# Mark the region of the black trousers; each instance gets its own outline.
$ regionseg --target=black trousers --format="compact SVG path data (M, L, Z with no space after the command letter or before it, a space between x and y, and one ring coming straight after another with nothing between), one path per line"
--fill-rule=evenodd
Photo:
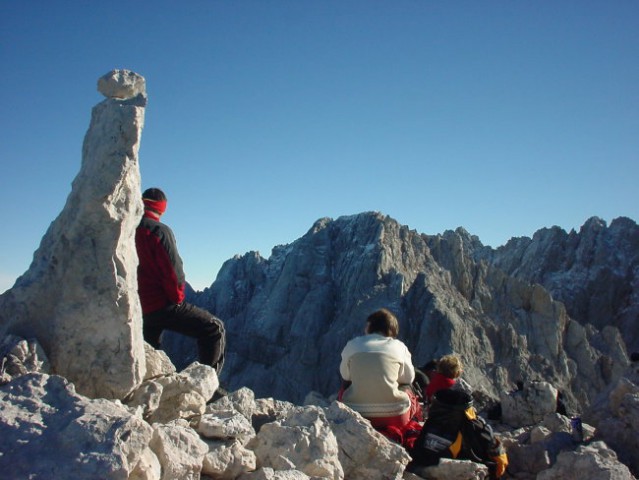
M176 305L171 305L159 310L143 316L143 335L146 342L157 349L161 348L160 337L164 330L170 330L197 339L198 349L198 359L200 363L212 366L219 375L223 367L225 351L225 331L223 322L207 311L186 302Z

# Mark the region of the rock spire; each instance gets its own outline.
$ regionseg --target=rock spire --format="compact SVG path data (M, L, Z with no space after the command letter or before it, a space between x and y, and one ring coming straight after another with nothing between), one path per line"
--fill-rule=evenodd
M18 279L14 287L0 296L0 334L14 333L27 338L36 338L43 346L51 362L52 371L72 381L80 393L93 397L121 398L141 382L145 370L140 308L137 292L137 256L134 245L134 232L142 212L138 153L144 121L146 98L144 77L126 70L115 70L98 79L98 88L107 98L93 108L90 125L84 139L81 168L72 185L72 190L62 211L46 232L27 272Z

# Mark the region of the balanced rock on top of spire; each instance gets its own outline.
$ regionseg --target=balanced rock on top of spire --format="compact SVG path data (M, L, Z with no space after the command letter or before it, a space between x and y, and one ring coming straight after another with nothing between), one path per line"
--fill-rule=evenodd
M98 79L97 90L107 98L128 99L135 97L140 94L146 95L146 87L144 77L132 71L124 69L114 69Z

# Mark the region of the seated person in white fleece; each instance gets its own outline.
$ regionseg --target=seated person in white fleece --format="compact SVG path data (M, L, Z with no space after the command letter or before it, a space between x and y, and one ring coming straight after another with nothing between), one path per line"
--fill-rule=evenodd
M382 309L375 312L368 317L364 335L350 340L343 349L341 356L340 373L347 386L339 394L339 400L368 419L375 428L394 426L400 428L406 425L418 411L418 401L410 386L415 377L415 373L410 353L405 344L396 338L399 332L399 324L396 317L388 310Z

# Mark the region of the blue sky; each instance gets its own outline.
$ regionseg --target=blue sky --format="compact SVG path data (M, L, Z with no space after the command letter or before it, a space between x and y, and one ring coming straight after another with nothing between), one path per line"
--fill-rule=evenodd
M115 68L128 68L146 77L149 100L140 152L142 187L159 186L170 198L165 220L175 232L189 282L198 290L212 284L224 260L255 249L268 258L272 246L294 242L318 219L377 210L422 233L435 234L461 226L495 248L512 237L529 236L542 227L579 228L592 215L609 221L620 216L639 219L639 3L635 0L610 1L302 1L37 1L0 0L0 145L2 228L0 239L0 292L8 288L28 267L46 229L62 209L80 165L82 140L89 124L91 108L103 99L96 89L97 78Z

